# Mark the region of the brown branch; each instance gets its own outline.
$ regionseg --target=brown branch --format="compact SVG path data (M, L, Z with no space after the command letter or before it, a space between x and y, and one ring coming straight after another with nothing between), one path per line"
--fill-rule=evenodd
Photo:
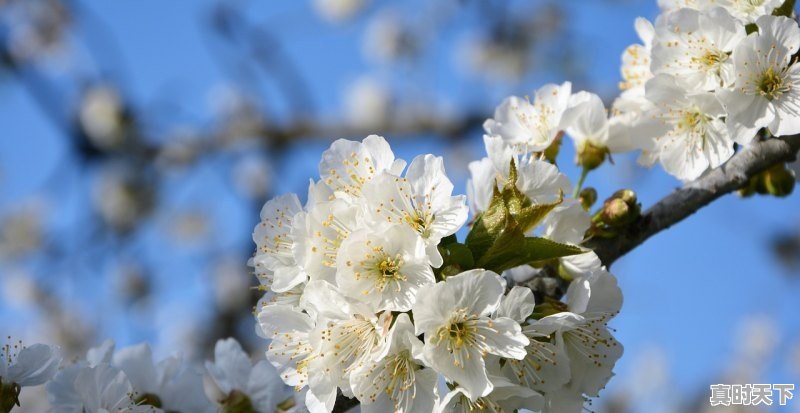
M652 236L668 228L686 218L713 201L744 186L750 178L776 164L795 160L800 146L800 135L787 137L767 139L756 143L737 153L725 164L677 190L662 199L645 212L641 218L616 237L607 239L599 238L591 240L587 246L594 249L604 264L609 266L619 258L632 250Z

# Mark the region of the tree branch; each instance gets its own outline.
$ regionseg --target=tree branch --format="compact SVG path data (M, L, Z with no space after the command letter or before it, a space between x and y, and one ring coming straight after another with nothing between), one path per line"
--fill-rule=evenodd
M757 142L734 155L729 161L698 179L686 185L665 197L645 212L640 219L615 238L597 238L589 241L586 246L594 250L606 266L610 266L616 260L632 250L649 238L686 218L713 201L744 186L750 178L776 164L795 160L800 146L800 135L779 138L772 138Z

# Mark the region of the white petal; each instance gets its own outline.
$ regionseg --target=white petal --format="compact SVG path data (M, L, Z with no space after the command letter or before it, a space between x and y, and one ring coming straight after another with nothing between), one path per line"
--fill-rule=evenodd
M566 298L569 305L570 311L580 314L589 313L600 313L613 314L620 311L622 304L622 294L615 277L610 273L600 268L573 281L567 291Z
M479 351L476 349L470 351L470 356L464 358L464 365L458 365L454 364L451 353L448 351L446 342L442 341L439 346L426 343L425 350L425 355L426 359L433 368L450 380L458 383L464 390L465 395L473 401L490 393L493 387L488 377L483 359Z
M138 345L124 348L119 350L114 356L114 365L123 370L130 381L135 390L141 393L149 393L153 394L157 393L157 375L153 360L151 349L147 343L143 343Z
M277 378L277 372L273 366L266 361L259 361L253 368L248 380L245 391L257 410L263 412L269 412L274 410L275 406L291 396L290 390Z
M17 356L15 363L8 368L7 375L3 377L4 380L13 382L21 386L37 386L42 384L51 379L58 369L61 359L56 348L42 344L35 344L21 350ZM0 361L1 364L6 361Z
M530 288L518 286L514 286L502 299L496 311L496 316L510 318L520 323L524 322L533 311L535 306L534 296Z
M527 353L524 348L529 344L529 339L522 334L520 325L511 318L500 317L492 320L482 320L478 322L480 332L483 336L483 341L487 347L486 351L491 354L513 359L523 359Z
M250 375L252 367L250 359L239 344L235 339L229 338L217 341L214 352L215 357L214 363L206 361L206 367L209 373L221 390L226 394L237 389L242 390L246 389L247 381Z

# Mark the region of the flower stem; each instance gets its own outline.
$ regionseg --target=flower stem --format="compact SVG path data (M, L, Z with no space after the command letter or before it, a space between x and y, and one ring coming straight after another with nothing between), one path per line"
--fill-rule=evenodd
M573 198L577 199L579 195L586 178L590 170L584 167L582 169L580 177L574 189L573 194Z

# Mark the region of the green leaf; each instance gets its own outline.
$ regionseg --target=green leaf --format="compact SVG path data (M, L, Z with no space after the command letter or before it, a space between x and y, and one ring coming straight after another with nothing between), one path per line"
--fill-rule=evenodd
M493 196L488 207L476 220L470 232L467 236L466 243L475 258L480 260L496 242L502 233L513 226L516 230L523 234L536 226L549 213L557 206L563 202L563 192L557 201L549 204L533 204L528 197L519 190L516 185L518 174L514 159L511 159L509 177L501 190L496 187L493 188Z
M466 245L457 242L446 245L440 244L438 247L443 259L443 265L433 271L438 280L443 280L448 277L475 268L475 261L471 251Z
M439 246L446 246L452 244L457 243L457 238L455 234L453 234L446 237L442 238L439 244Z
M563 193L560 193L558 201L548 204L539 204L531 205L521 209L516 213L512 213L512 216L519 225L524 233L538 225L552 210L563 202Z
M495 186L493 197L490 204L484 212L479 215L468 234L465 242L471 251L474 257L481 257L491 246L501 231L504 229L509 218L509 212L507 207L499 190Z
M793 11L795 6L796 0L786 0L782 5L774 10L772 14L776 16L780 16L791 17Z
M476 263L477 268L484 268L498 273L522 265L583 253L585 251L578 246L563 244L539 237L525 237L519 226L512 225L505 229L481 258Z

